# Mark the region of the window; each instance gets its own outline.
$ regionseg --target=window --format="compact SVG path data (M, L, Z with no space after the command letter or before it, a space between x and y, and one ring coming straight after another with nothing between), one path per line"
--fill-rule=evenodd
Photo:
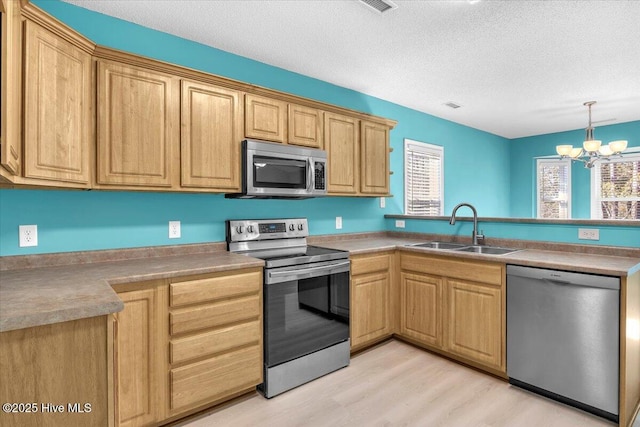
M405 139L404 143L405 163L405 214L410 215L441 216L444 208L443 201L443 147L416 141Z
M571 218L571 160L547 159L537 159L537 218L560 219L567 219Z
M633 153L622 158L597 162L592 171L591 218L596 219L612 219L635 220L640 219L640 153Z

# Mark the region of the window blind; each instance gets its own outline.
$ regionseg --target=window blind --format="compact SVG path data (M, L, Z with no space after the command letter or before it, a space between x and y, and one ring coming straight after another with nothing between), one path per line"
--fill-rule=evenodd
M571 197L571 160L546 159L537 159L537 217L551 219L567 219L571 217L570 205Z
M592 178L591 217L595 219L609 219L636 220L640 219L640 153L634 153L618 159L597 162L592 171Z
M405 214L412 215L441 216L443 211L443 147L405 139Z

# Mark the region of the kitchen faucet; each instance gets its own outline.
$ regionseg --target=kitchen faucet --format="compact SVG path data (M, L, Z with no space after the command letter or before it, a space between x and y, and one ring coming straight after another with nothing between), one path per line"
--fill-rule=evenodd
M472 241L472 245L479 246L478 239L481 239L483 244L485 235L477 233L477 211L474 206L468 203L461 203L454 207L449 223L454 226L456 220L455 216L457 211L460 207L465 206L469 207L473 212L473 224Z

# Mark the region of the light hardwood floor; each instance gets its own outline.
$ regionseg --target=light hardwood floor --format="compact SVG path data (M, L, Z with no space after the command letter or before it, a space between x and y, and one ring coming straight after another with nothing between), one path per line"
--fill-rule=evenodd
M352 358L350 366L269 400L256 393L236 400L206 413L201 414L174 425L183 427L270 426L284 427L295 426L462 426L506 426L510 427L529 426L559 427L564 426L613 426L609 422L578 410L516 388L503 381L465 367L394 339L381 344Z

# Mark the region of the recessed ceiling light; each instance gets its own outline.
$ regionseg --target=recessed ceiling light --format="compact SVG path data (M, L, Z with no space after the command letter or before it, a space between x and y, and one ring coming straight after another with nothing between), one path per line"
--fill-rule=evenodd
M360 2L366 5L376 12L381 13L387 12L391 10L396 9L398 6L394 3L388 0L360 0Z

